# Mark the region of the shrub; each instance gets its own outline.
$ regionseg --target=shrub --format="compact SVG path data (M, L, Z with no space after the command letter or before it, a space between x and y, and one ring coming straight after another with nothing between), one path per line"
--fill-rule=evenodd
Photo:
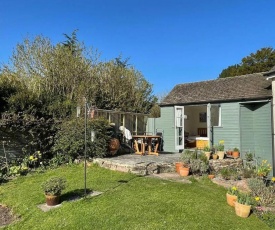
M84 156L85 138L84 119L80 118L76 118L74 119L65 121L60 125L59 130L57 134L55 143L52 149L54 153L59 154L68 155L75 159L75 158ZM110 138L107 134L107 131L109 126L109 122L103 118L89 120L87 124L87 155L91 157L98 156L102 157L102 156L106 155L108 146L108 142ZM91 142L90 134L92 129L96 132L96 138L94 142Z
M51 154L50 150L53 145L55 135L57 131L57 126L60 122L57 120L51 118L47 118L31 115L33 114L26 114L22 112L17 114L11 113L5 113L1 116L5 118L2 120L1 131L4 131L9 136L11 140L20 140L20 142L23 146L22 151L25 156L29 156L29 153L33 153L38 150L42 151L45 158L50 158Z
M249 162L249 161L253 161L254 159L253 153L251 152L246 152L245 155L245 160Z
M220 171L221 177L226 180L229 180L231 175L229 168L222 168Z
M249 168L244 168L242 172L243 179L244 178L251 178L256 176L254 175L256 175L254 170Z
M190 163L191 157L192 159L192 153L193 155L192 151L188 150L184 150L184 151L181 155L180 159L185 165L189 165Z
M258 178L252 178L248 179L248 185L251 191L252 196L257 197L259 197L259 204L267 206L265 205L268 205L273 204L275 199L275 186L271 185L269 185L267 186L265 182L262 179Z
M181 158L181 160L184 164L189 165L192 173L195 174L201 173L202 174L207 172L209 168L209 162L207 158L204 153L200 153L200 155L197 150L194 151L186 150L182 153Z
M45 193L45 194L50 195L61 195L62 190L64 190L66 186L66 180L62 178L58 177L53 177L41 184L41 186L42 188Z

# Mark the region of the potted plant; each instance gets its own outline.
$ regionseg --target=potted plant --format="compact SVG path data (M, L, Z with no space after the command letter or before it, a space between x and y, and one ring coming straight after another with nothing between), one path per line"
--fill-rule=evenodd
M226 194L227 201L228 205L232 206L233 208L235 205L235 203L237 199L238 193L239 193L237 187L233 186L233 187L228 188L228 190Z
M204 153L208 160L210 159L211 153L211 149L208 145L203 148Z
M248 194L240 193L238 195L237 201L235 203L235 211L236 215L237 215L243 218L247 218L249 215L251 211L252 200L250 196Z
M190 171L190 160L195 157L195 155L198 153L194 152L193 152L189 150L185 150L182 154L181 157L181 162L183 163L181 167L179 169L179 174L182 176L188 176Z
M258 166L257 170L257 174L259 177L266 178L272 169L271 165L266 161L268 160L262 160L261 164Z
M215 178L215 172L210 170L209 175L208 173L208 178L211 179Z
M49 206L54 206L60 203L60 197L62 190L64 190L66 186L66 180L62 178L58 177L52 177L45 181L41 186L45 194L46 198L46 204Z
M233 150L232 154L233 158L238 158L240 156L240 152L238 148L236 146Z
M226 152L226 155L229 157L231 157L233 152L232 149L228 149Z
M222 140L221 139L216 147L217 153L219 159L223 159L224 157L224 141Z

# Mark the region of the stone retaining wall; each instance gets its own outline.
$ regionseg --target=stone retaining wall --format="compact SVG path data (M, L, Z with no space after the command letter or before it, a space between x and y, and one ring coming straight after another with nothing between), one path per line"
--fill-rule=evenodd
M98 164L101 167L107 168L112 170L124 172L128 172L139 175L143 176L153 174L166 173L171 172L175 172L175 167L174 163L167 163L161 162L163 163L157 162L139 162L135 163L131 162L131 163L124 161L118 161L101 158L96 158L93 162Z
M233 168L239 170L243 169L243 160L240 158L235 159L233 158L226 158L224 159L210 160L209 163L210 169L215 172L217 172L221 170L223 168Z

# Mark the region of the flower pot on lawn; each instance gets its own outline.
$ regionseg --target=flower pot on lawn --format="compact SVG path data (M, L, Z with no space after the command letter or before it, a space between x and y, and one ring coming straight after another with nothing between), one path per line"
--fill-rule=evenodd
M226 193L226 197L228 205L232 206L233 208L235 205L236 200L237 202L237 196L236 195L232 195L228 193Z
M180 170L183 166L183 162L177 162L175 163L176 171L179 175L180 174Z
M181 167L180 170L180 175L183 176L188 176L189 174L190 168L188 167Z
M46 204L49 206L54 206L59 204L60 202L60 196L50 195L45 194L46 200Z
M64 188L65 189L66 184L66 180L62 178L58 177L52 177L45 181L41 186L44 191L44 193L46 197L46 204L49 206L54 206L59 204L60 202L60 198L61 192Z
M236 215L241 217L243 218L247 218L249 215L251 211L251 205L249 205L241 204L236 201L235 204L235 211Z

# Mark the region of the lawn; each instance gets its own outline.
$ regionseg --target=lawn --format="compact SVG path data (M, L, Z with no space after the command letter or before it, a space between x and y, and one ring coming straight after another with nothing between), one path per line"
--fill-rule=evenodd
M112 171L93 165L87 168L87 188L103 192L100 196L86 198L75 201L68 201L69 196L78 190L84 188L84 170L82 165L73 165L17 178L0 186L0 204L5 204L12 208L14 213L19 217L18 221L6 227L6 229L90 229L180 229L262 229L270 229L253 214L248 218L244 219L235 215L234 208L227 205L225 196L226 190L206 178L190 184L186 184L147 177L141 177L131 174ZM66 178L68 182L67 187L62 196L62 206L47 212L43 212L36 206L46 201L40 187L41 183L50 177L57 175Z

